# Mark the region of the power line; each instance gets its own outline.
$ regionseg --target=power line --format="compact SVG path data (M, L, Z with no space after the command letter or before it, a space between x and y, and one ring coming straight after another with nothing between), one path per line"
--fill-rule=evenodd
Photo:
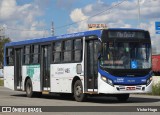
M75 22L68 24L67 24L63 26L55 27L55 30L58 29L69 26L79 23L92 18L97 16L98 15L103 14L103 13L108 11L112 9L113 8L117 7L126 1L128 0L124 0L110 7L109 8L95 14L85 19Z
M89 17L79 21L64 25L63 26L55 27L54 30L60 29L65 27L77 24L86 20L88 20L101 14L103 14L103 13L108 11L116 7L117 7L126 1L128 0L124 0L120 2L119 2L116 4L115 4L112 6L97 13ZM49 28L38 30L24 29L20 29L9 27L6 28L8 29L22 31L46 31L51 29ZM34 27L35 27L35 26L34 25Z

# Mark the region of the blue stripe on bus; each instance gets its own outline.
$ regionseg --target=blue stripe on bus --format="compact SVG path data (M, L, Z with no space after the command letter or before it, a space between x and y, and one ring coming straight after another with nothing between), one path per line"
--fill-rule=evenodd
M98 69L98 70L101 75L102 76L107 78L111 80L112 80L113 84L117 84L122 85L120 84L125 85L127 85L136 84L138 85L145 84L147 80L147 78L148 80L151 75L150 72L148 75L141 77L135 77L121 76L123 77L114 76L103 70L99 68Z

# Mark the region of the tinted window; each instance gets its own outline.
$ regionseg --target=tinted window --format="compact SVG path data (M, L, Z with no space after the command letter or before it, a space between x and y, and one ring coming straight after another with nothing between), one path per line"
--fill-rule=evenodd
M28 45L29 46L25 46L24 51L24 64L29 64L30 62L30 46Z
M71 54L72 50L71 52L72 46L72 41L70 40L66 40L68 41L64 41L64 46L63 59L64 62L68 62L72 60L71 58Z
M12 65L14 64L14 60L13 62L14 56L14 52L13 48L8 48L6 51L6 64L11 66Z
M33 53L39 53L39 45L34 45L33 48L34 46L33 50Z
M25 54L29 54L30 52L30 46L25 46Z
M39 63L40 61L39 60L40 55L39 51L40 53L39 46L40 45L32 45L32 50L31 59L31 63Z
M62 41L58 41L53 43L53 53L52 57L53 63L71 63L78 62L82 60L82 53L83 49L82 51L83 48L82 39L78 38L80 39L75 38L75 39L66 40Z
M55 62L56 63L61 61L61 42L55 42L53 45L53 52L54 50L53 55L53 62Z
M74 61L81 61L82 57L82 40L81 39L77 39L75 40L74 41L74 49L73 53Z

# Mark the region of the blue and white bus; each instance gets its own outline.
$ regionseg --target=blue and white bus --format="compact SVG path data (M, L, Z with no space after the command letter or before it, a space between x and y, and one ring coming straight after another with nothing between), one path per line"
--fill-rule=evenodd
M152 86L151 58L151 42L149 32L144 30L138 29L111 28L107 29L88 31L45 38L26 40L24 41L12 42L5 44L4 53L4 86L11 89L15 90L19 90L26 91L26 96L31 97L37 95L55 93L62 95L66 95L69 94L73 95L76 101L84 101L88 95L110 94L116 96L119 101L125 101L129 98L129 94L134 93L146 93L151 92Z

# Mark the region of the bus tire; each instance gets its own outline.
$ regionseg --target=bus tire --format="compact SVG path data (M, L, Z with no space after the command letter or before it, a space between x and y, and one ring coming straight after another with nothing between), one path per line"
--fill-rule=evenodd
M77 80L74 85L74 97L76 101L80 102L85 101L86 98L86 94L83 93L83 89L82 82L79 80Z
M30 79L28 79L26 83L26 93L27 97L31 97L29 98L33 97L34 92L33 91L32 83Z
M127 101L129 97L129 94L118 94L117 97L118 101L123 102Z

